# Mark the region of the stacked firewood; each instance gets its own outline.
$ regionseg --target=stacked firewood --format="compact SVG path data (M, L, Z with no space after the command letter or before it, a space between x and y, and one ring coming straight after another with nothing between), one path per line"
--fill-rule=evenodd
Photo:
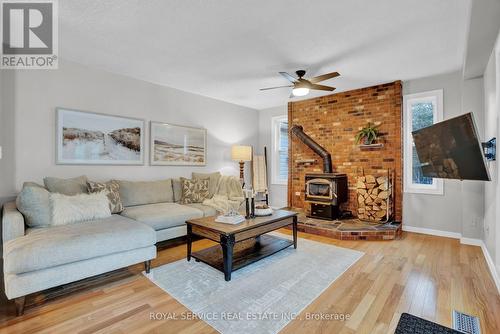
M377 177L373 175L358 176L356 187L358 207L357 211L359 219L368 221L379 222L387 220L391 213L391 198L392 192L389 175Z

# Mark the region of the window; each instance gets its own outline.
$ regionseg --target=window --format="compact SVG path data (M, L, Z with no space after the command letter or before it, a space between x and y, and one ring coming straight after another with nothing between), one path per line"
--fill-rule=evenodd
M443 90L435 90L421 93L405 95L403 99L404 113L404 166L405 170L404 185L404 191L410 193L443 194L443 180L423 176L421 170L420 163L413 141L411 132L426 127L442 120L443 116Z
M272 165L272 184L287 184L288 180L288 121L287 116L278 116L272 118L272 155L271 159Z

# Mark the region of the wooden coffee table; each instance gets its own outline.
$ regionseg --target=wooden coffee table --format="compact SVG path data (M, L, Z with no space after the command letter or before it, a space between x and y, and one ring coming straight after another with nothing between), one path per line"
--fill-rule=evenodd
M297 249L297 213L283 210L275 210L272 215L250 219L235 225L215 222L215 217L205 217L186 221L187 227L187 260L190 261L191 257L203 262L223 272L226 281L231 281L231 272L271 255L292 245ZM221 244L196 252L191 253L193 235L204 237ZM293 225L293 241L265 234L289 225Z

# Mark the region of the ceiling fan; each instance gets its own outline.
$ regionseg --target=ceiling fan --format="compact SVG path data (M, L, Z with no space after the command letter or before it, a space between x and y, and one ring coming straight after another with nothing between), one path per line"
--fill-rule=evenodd
M281 86L265 88L261 88L260 91L289 87L293 87L290 97L299 96L304 96L308 94L310 90L316 90L331 91L335 90L335 87L317 84L318 83L341 75L337 72L333 72L325 74L308 79L303 78L306 73L306 70L297 70L296 72L297 78L293 76L286 72L280 72L278 73L293 84L291 85Z

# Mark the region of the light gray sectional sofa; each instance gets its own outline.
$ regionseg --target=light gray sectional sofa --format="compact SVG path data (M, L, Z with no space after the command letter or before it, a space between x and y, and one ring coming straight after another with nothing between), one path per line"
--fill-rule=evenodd
M57 226L41 227L27 227L25 218L17 208L15 201L4 205L2 217L5 291L7 298L16 300L18 315L23 313L25 295L142 262L146 263L146 271L149 271L150 260L156 257L156 243L181 236L186 234L185 221L189 219L215 215L216 210L200 203L183 205L179 203L181 196L180 180L169 180L142 182L120 181L120 195L125 209L119 214L114 214L110 217L96 221Z

